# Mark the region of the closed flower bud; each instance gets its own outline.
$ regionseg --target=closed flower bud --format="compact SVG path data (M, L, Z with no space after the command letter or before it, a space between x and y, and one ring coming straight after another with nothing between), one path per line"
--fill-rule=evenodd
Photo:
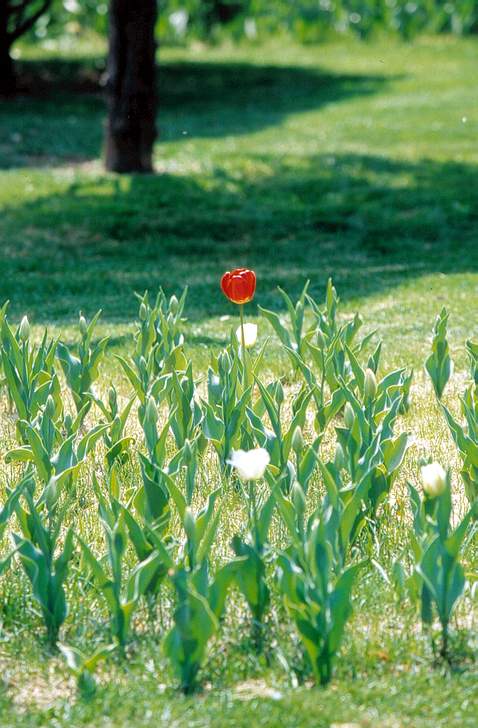
M108 394L108 398L110 409L114 412L118 411L117 410L117 395L116 390L112 385L109 389Z
M56 406L55 408L55 403L53 397L50 395L48 395L45 406L45 412L46 414L50 419L54 417Z
M302 487L299 482L295 480L292 486L291 491L291 499L295 509L298 515L302 516L304 514L306 506L306 501L304 492Z
M169 308L173 316L177 314L179 305L179 302L176 296L173 294L170 299L169 306Z
M434 498L440 496L445 490L447 486L447 474L441 465L436 462L421 467L421 473L424 493L429 497Z
M30 334L30 326L29 321L27 316L24 316L21 321L18 334L21 341L24 342L28 341Z
M155 424L158 419L158 413L156 404L154 398L150 396L147 403L146 408L145 415L145 419L147 422Z
M229 358L226 351L222 351L218 356L217 362L218 366L218 370L223 377L230 369L230 365Z
M355 415L352 407L350 403L348 401L345 405L344 410L344 420L345 424L348 429L352 429L355 419Z
M252 348L255 344L257 340L257 332L258 328L256 324L250 323L245 323L243 328L244 330L244 343L246 349ZM236 331L236 337L239 343L242 345L242 328L243 327L239 326Z
M147 307L145 303L141 302L139 310L139 317L140 321L145 321L147 318Z
M304 447L304 441L303 434L301 429L298 425L294 431L292 438L292 448L297 455L301 453Z
M372 400L375 398L377 391L377 383L375 375L372 369L367 368L365 372L364 387L364 391L366 400Z
M45 488L44 495L45 502L47 507L48 511L52 511L58 499L58 489L57 480L55 477L51 477L48 483Z
M195 535L195 520L194 515L190 508L186 507L184 514L184 519L183 524L187 535L190 540L193 540Z
M346 466L346 461L344 452L342 447L340 443L337 443L336 445L334 465L339 470L343 470Z
M188 465L192 462L193 458L193 454L191 446L189 440L186 440L183 449L183 462L187 465Z
M79 329L82 336L85 337L87 334L87 322L85 318L82 314L80 314L79 321Z

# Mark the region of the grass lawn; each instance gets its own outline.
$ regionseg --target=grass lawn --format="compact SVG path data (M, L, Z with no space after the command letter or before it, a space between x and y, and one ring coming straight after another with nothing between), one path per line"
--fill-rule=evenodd
M465 372L464 339L478 337L478 145L478 98L476 94L476 41L423 37L410 46L390 41L365 46L354 41L303 48L285 41L263 46L161 51L160 139L155 152L157 176L148 177L104 175L100 160L104 104L94 85L103 63L101 55L87 52L60 59L23 48L21 71L34 93L2 105L0 117L0 301L9 298L12 321L27 313L38 331L44 325L72 340L79 309L90 315L103 308L100 332L112 336L101 388L114 379L123 394L130 392L112 354L130 352L137 305L133 292L163 286L168 294L188 286L186 347L198 371L205 369L210 351L226 344L234 312L217 287L222 271L240 265L255 268L259 282L255 303L279 309L278 284L297 297L308 278L313 296L321 299L327 278L332 274L346 316L357 309L384 340L383 367L412 366L416 370L412 408L400 425L416 438L399 479L385 525L386 537L378 558L387 573L407 543L405 482L417 482L418 457L428 455L453 466L457 510L464 508L456 452L422 371L435 315L445 304L450 312L450 343L458 372L445 400L456 410ZM109 660L101 671L99 692L90 703L78 699L61 657L46 652L41 622L24 575L17 570L0 579L0 724L3 728L58 727L226 726L390 728L420 726L474 728L477 724L478 597L463 599L452 635L459 661L451 674L434 664L432 650L413 610L371 566L359 579L355 609L330 688L323 690L294 684L284 665L298 666L299 650L281 605L273 604L269 664L252 653L242 598L238 594L203 671L204 691L191 699L179 696L161 647L161 617L140 612L128 662ZM104 603L82 580L72 579L63 641L89 649L108 640ZM90 482L94 464L83 473L73 521L95 547L102 548ZM220 536L219 547L224 554L242 504L232 494L230 519ZM275 343L267 351L268 370L275 376L290 373ZM3 398L1 455L11 446L14 430ZM475 541L466 552L467 573L473 581L478 575L478 545ZM3 479L13 472L2 463Z

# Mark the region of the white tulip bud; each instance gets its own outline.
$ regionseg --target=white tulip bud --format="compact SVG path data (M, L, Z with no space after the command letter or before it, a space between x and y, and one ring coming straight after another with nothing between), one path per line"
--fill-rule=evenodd
M336 468L339 470L346 469L346 460L343 448L341 444L338 442L336 443L335 458L334 463Z
M348 401L345 405L344 410L344 420L345 424L348 429L352 429L355 419L355 415L352 407L350 403Z
M158 419L158 413L156 404L154 398L150 396L146 405L145 418L146 421L155 424Z
M87 332L87 322L85 318L82 314L80 314L79 321L79 328L80 332L83 337L86 336Z
M245 481L258 480L262 478L270 461L269 453L263 448L258 448L248 451L239 450L232 451L230 459L227 462L235 468L241 480Z
M375 374L371 368L367 368L365 372L364 389L365 396L366 400L372 400L375 398L377 391L377 383L376 379Z
M177 314L179 306L179 302L176 296L173 294L170 299L169 303L169 307L172 314L175 315Z
M298 425L294 431L292 438L292 448L296 454L300 454L304 447L304 441L303 434L301 429Z
M433 463L426 465L421 468L421 473L424 492L428 497L433 498L440 496L445 490L447 486L447 474L441 465L434 461Z
M185 510L184 515L183 525L187 535L190 540L194 540L195 536L195 518L193 512L188 506Z
M292 485L291 492L291 499L295 509L298 515L301 516L304 514L306 507L306 501L304 492L302 487L296 479Z
M29 321L26 315L22 319L19 328L19 337L22 342L28 341L30 334L30 326Z
M144 302L141 302L139 310L139 317L140 321L145 321L147 317L147 307Z
M244 341L246 349L252 348L255 344L257 340L257 334L258 328L256 324L250 323L244 323ZM239 343L242 345L242 335L241 326L239 326L236 331L236 337Z

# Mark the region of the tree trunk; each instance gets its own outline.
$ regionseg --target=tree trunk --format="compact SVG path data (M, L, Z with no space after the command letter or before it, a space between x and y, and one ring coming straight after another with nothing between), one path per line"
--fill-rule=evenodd
M8 16L6 2L0 0L0 96L10 96L15 92L16 84L13 62L10 53L10 41L8 35Z
M110 0L108 78L108 90L109 112L106 136L106 166L108 170L118 172L152 172L152 167L153 146L156 136L156 79L155 56L156 47L154 33L157 14L156 0Z

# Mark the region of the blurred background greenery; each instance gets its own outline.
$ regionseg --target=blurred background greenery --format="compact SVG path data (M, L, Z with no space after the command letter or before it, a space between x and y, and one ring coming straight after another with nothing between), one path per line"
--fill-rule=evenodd
M472 0L160 0L157 33L160 42L168 45L183 44L193 39L218 42L226 39L260 41L272 35L286 34L301 42L315 42L349 34L363 39L383 34L393 34L409 40L420 33L449 33L464 35L478 32L478 2ZM66 44L74 42L75 36L93 32L101 35L106 32L108 8L107 2L92 0L54 0L50 9L38 21L30 36L48 45L60 39Z

